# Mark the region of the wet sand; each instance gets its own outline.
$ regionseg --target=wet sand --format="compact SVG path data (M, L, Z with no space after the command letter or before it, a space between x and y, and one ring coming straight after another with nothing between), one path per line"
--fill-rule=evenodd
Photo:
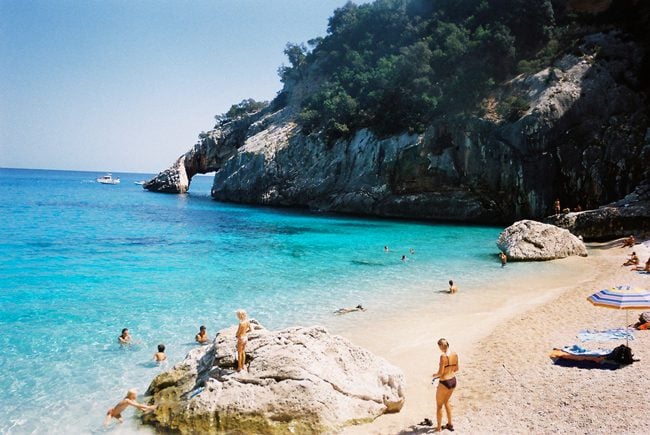
M400 413L380 417L371 424L346 428L343 434L366 434L433 433L434 428L418 425L426 416L435 422L435 386L431 384L431 375L436 371L440 353L435 344L439 337L445 337L460 357L457 389L451 400L454 411L454 426L458 433L650 433L650 331L635 331L636 339L629 344L639 362L615 371L569 368L554 365L548 355L554 347L577 344L587 348L614 348L625 341L591 342L581 343L575 335L582 329L605 329L625 326L626 311L594 307L585 298L601 289L616 285L629 284L650 289L650 275L635 272L621 265L633 248L620 248L620 243L590 245L589 258L572 258L556 261L567 262L574 271L567 274L559 285L555 279L552 289L544 277L506 285L539 289L532 298L529 292L517 297L516 289L506 288L503 292L514 295L506 303L481 309L463 310L468 302L462 299L462 290L449 298L460 297L457 306L447 305L443 313L434 304L369 323L360 316L349 323L356 326L337 332L400 367L405 372L407 384L406 402ZM650 244L633 247L643 262L650 256ZM628 313L629 323L635 322L642 310L633 310Z

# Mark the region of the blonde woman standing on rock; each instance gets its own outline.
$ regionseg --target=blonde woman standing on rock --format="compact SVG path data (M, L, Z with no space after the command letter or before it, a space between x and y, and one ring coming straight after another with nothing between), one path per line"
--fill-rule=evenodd
M251 329L250 322L248 319L246 311L242 309L236 310L236 315L239 321L239 325L236 333L237 343L237 350L238 358L237 356L238 365L237 372L241 372L244 368L245 362L245 349L248 339L247 334Z
M437 343L442 353L439 364L438 372L433 375L433 379L439 378L439 382L436 393L436 405L437 431L440 432L443 427L441 424L442 420L442 409L444 405L447 416L448 423L443 428L453 431L452 414L449 402L451 396L456 386L456 379L455 374L459 368L458 355L454 352L449 353L449 344L446 339L441 338Z

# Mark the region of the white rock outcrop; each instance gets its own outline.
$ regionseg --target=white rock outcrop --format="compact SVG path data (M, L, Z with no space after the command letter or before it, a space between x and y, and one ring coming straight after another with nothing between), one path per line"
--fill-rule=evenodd
M381 414L400 411L404 400L405 379L401 370L382 359L338 336L330 334L322 327L294 327L278 331L257 330L249 335L249 340L246 350L248 371L240 373L233 372L236 365L235 338L232 329L220 332L212 345L192 350L183 361L154 379L148 391L157 407L155 413L143 417L144 421L162 429L190 433L328 433L349 425L372 421Z
M497 246L511 260L531 261L559 259L574 255L587 256L587 250L583 242L567 230L551 225L529 220L522 220L515 223L504 230L500 235L497 241Z

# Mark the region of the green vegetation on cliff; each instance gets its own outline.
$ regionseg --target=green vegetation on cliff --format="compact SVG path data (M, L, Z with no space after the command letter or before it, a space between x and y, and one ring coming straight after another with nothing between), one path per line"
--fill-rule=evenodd
M477 112L482 100L501 82L520 72L536 71L549 64L559 54L567 51L582 33L597 28L606 28L607 20L626 21L630 12L624 4L635 4L632 0L626 2L605 19L594 13L578 14L571 12L569 0L378 0L371 4L357 5L350 3L335 11L329 21L327 37L310 40L307 44L288 44L285 52L291 65L278 69L286 89L302 82L314 83L317 88L302 99L298 122L306 133L323 133L328 142L349 136L360 128L369 128L381 136L404 132L423 132L432 121ZM526 102L518 99L503 104L499 111L506 119L515 117L526 108Z

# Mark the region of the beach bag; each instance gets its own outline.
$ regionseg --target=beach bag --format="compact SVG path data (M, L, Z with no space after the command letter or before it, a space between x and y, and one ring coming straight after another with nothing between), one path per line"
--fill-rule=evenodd
M622 365L626 365L630 364L634 362L633 358L633 354L628 346L624 345L620 345L612 350L612 352L608 355L606 357L607 360L615 362Z

